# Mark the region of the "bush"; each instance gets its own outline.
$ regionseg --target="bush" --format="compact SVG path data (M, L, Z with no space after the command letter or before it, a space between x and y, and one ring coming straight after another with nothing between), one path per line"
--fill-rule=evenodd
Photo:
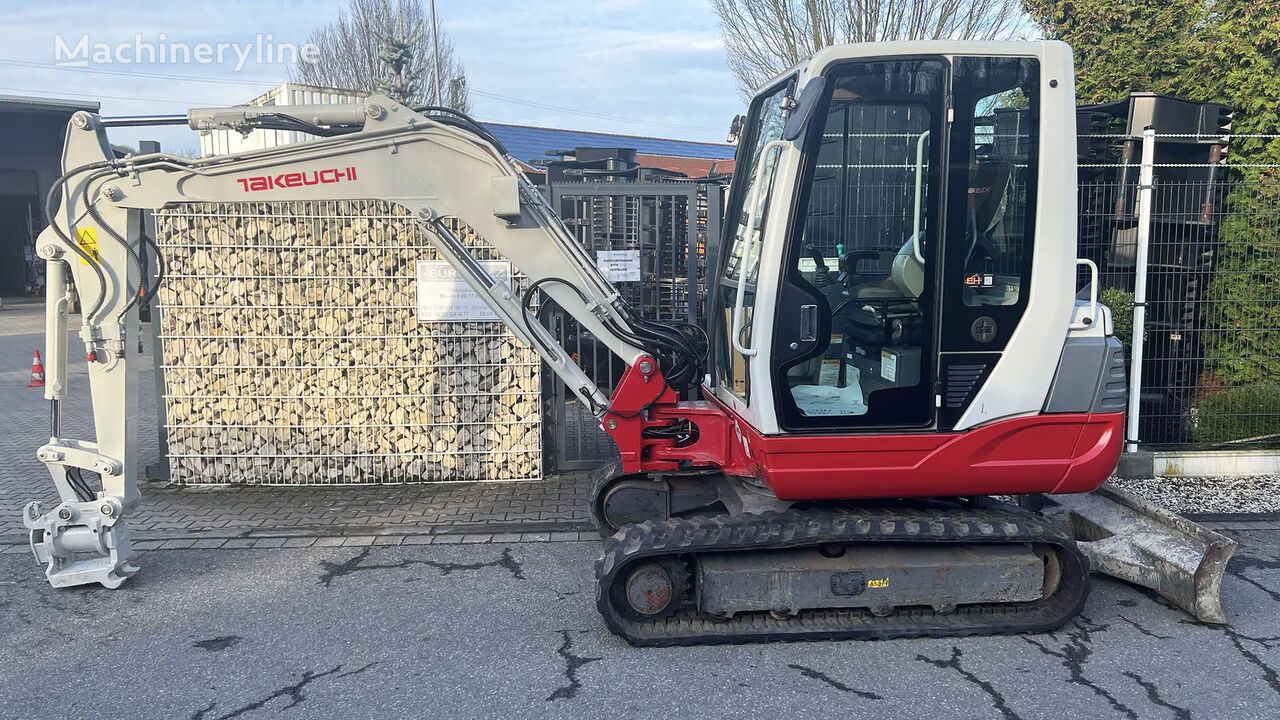
M1100 294L1100 302L1111 310L1114 335L1121 340L1125 350L1126 357L1129 357L1132 338L1133 312L1134 297L1132 293L1116 288L1104 288Z
M1221 228L1216 267L1208 288L1206 314L1203 320L1206 359L1213 371L1229 387L1245 387L1271 381L1280 376L1280 179L1255 175L1245 179L1230 195Z
M1260 439L1266 438L1274 441L1280 434L1280 385L1260 385L1230 388L1201 399L1192 411L1193 416L1192 439L1198 443L1221 443L1235 440Z

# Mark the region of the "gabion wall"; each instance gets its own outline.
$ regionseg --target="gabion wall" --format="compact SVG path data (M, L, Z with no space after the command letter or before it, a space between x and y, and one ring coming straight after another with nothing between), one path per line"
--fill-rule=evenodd
M180 483L338 484L531 479L541 476L539 358L497 322L418 322L415 276L416 261L438 259L422 228L402 208L380 201L190 204L156 213L157 240L169 267L160 297L170 477ZM455 228L478 259L501 259L481 239L464 227Z

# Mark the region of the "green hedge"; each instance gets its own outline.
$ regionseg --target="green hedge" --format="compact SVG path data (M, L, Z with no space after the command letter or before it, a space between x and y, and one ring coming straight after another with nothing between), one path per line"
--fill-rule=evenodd
M1121 340L1125 349L1126 357L1129 357L1132 339L1133 311L1134 297L1132 293L1116 288L1104 288L1100 294L1100 302L1111 310L1114 335Z
M1235 387L1206 397L1198 402L1193 411L1192 439L1199 443L1221 443L1230 441L1269 437L1273 440L1280 436L1280 385L1262 385L1249 387Z

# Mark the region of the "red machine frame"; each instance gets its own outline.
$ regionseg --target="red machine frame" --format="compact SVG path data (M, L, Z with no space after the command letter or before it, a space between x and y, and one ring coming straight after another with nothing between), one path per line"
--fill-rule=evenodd
M1116 466L1123 444L1124 413L1076 413L1044 414L1004 419L962 432L763 435L709 393L700 401L678 401L654 363L640 361L624 372L601 423L619 448L624 473L668 472L688 468L715 468L730 476L759 478L782 500L797 501L896 497L1091 492L1102 484ZM691 440L681 443L670 437L646 437L645 431L665 427L683 420L697 428Z

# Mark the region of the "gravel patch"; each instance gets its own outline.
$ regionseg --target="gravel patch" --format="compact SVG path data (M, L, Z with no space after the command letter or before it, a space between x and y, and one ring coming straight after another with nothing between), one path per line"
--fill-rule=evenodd
M1280 475L1263 475L1248 477L1225 477L1110 479L1110 484L1178 513L1280 513Z

